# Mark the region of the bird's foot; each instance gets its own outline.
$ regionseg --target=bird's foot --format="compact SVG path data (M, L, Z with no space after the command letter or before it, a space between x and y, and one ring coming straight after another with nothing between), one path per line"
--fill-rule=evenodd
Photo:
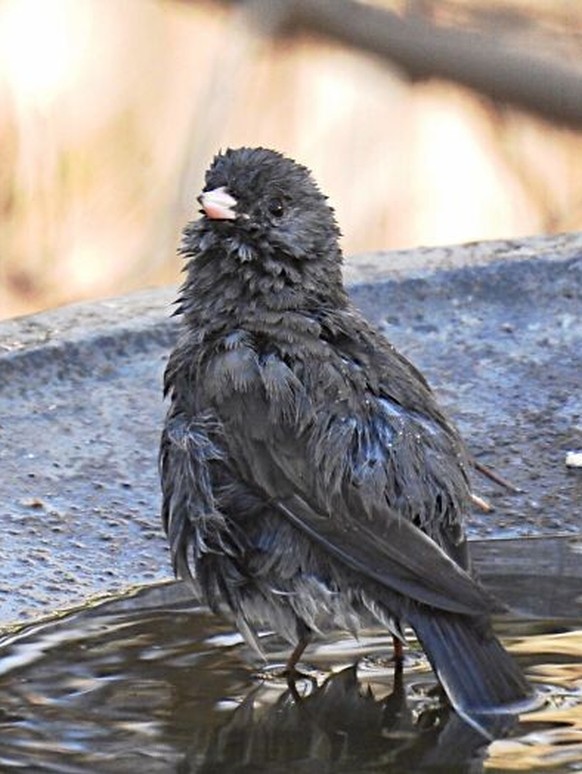
M291 668L287 667L282 671L281 676L285 678L289 687L296 684L296 682L304 680L309 682L312 686L317 687L317 680L315 676L306 673L299 670L295 667Z
M295 701L299 702L306 696L318 688L318 683L316 677L300 671L294 667L290 669L286 668L283 673L286 679L288 688ZM304 686L303 691L300 692L301 682ZM309 684L305 689L305 683Z
M267 667L255 673L256 677L262 680L269 681L284 681L288 684L304 680L313 683L317 684L317 678L312 674L300 670L295 667L289 668L289 666L281 667L281 665L275 665L277 666Z
M295 700L299 701L318 687L318 682L316 676L300 670L295 667L291 668L287 666L283 668L278 666L260 671L255 676L262 681L275 683L283 681L287 684L288 689Z

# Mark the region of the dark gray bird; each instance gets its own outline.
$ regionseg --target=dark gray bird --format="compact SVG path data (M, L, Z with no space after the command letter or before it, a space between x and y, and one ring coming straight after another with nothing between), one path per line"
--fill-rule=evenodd
M486 715L519 710L530 691L521 673L493 633L488 619L498 604L471 576L462 520L470 499L465 450L456 430L444 416L422 374L352 307L342 283L339 232L331 209L306 168L270 149L231 149L213 159L201 197L202 217L184 229L182 252L190 261L178 305L185 327L166 369L165 388L171 402L161 441L160 462L164 521L177 575L194 578L211 609L230 609L243 635L258 648L255 624L268 624L295 646L287 667L291 673L310 639L337 628L356 632L360 626L379 621L400 641L404 623L412 626L454 708L474 725L487 730Z

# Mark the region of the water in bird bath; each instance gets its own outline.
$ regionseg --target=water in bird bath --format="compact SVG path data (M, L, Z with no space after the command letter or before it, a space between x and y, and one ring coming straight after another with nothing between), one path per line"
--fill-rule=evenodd
M300 681L296 695L271 670L257 676L257 663L229 624L192 603L188 589L179 583L154 586L6 635L0 644L0 769L57 772L266 772L505 772L511 771L566 772L582 769L582 572L579 568L582 542L572 538L500 541L475 545L475 553L483 580L518 611L500 624L499 631L541 695L539 707L499 731L505 735L490 744L446 708L423 656L412 645L401 677L394 674L389 639L381 632L365 632L358 643L342 636L307 651L309 674L318 682ZM288 652L281 643L269 637L266 644L275 661L283 663Z

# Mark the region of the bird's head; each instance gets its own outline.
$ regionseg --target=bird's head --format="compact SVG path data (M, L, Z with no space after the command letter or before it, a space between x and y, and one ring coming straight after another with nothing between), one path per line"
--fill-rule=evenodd
M228 149L216 156L206 176L204 189L198 198L201 208L202 219L188 226L184 233L183 251L189 255L220 245L221 249L244 263L271 260L312 261L332 254L335 261L339 258L338 240L339 234L332 209L314 181L308 169L275 151L262 148Z

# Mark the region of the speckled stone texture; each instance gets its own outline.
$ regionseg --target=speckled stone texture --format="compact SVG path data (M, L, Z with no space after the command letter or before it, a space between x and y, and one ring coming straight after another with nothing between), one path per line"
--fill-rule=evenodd
M161 395L163 366L177 333L177 321L170 319L174 289L145 292L107 301L78 305L0 324L0 628L80 604L100 596L171 577L169 556L159 522L157 447L164 407ZM582 234L552 237L363 256L348 273L353 301L424 371L476 456L524 490L513 495L476 476L475 490L496 505L493 514L471 513L469 532L472 537L551 536L581 532L582 470L565 468L566 452L582 450ZM390 269L405 262L409 271Z

